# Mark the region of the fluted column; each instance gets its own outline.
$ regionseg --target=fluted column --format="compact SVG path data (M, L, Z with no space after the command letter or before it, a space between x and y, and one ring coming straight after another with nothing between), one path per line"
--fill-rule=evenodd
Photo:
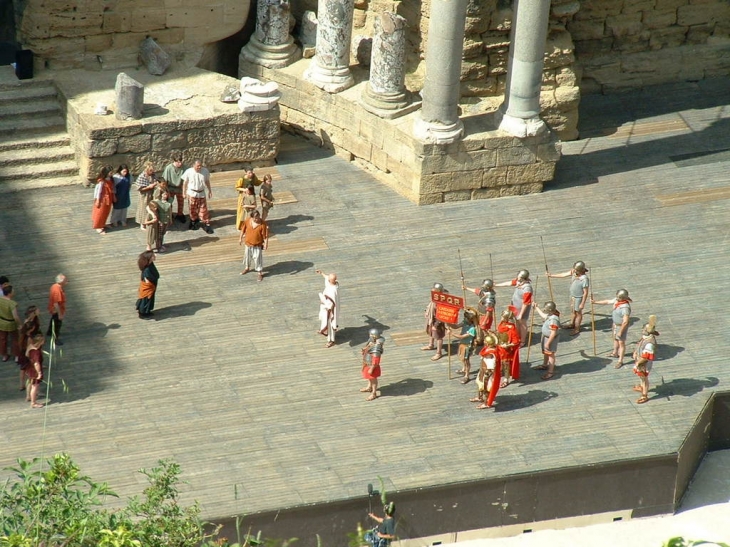
M460 77L465 29L467 0L432 0L426 54L426 75L422 94L423 102L419 117L414 120L414 137L424 142L446 144L458 141L463 135L463 125L458 115L458 103L460 96Z
M294 40L289 31L290 5L288 0L258 0L257 7L256 29L249 42L242 48L240 56L247 61L270 68L282 68L301 58L301 50L294 44Z
M355 83L349 69L350 49L354 8L354 0L319 0L317 16L318 22L315 55L310 65L304 73L304 78L317 86L330 93L335 93L345 90Z
M539 134L547 128L540 116L540 95L551 0L515 0L513 21L505 96L505 100L500 110L503 114L499 128L514 136L522 138Z

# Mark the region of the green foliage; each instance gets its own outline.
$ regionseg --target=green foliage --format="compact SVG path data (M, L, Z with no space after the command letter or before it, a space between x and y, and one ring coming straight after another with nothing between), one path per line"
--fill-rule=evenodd
M16 478L7 482L0 492L0 547L137 547L196 547L212 536L205 534L198 506L182 507L178 504L179 465L167 460L161 460L158 466L141 472L147 476L149 483L141 498L133 497L125 508L113 511L105 509L102 505L107 497L119 497L104 483L97 483L81 473L79 468L67 454L58 454L44 462L18 460L16 467L10 468Z
M663 547L695 547L703 545L711 546L724 547L730 547L730 545L724 543L707 541L703 540L688 540L682 537L675 537L666 541L663 545Z

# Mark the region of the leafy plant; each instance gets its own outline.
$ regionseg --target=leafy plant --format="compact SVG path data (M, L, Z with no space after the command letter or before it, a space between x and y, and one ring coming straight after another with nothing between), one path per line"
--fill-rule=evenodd
M702 545L714 546L721 547L730 547L730 545L725 543L715 542L703 540L688 540L682 537L675 537L666 541L663 545L663 547L696 547Z

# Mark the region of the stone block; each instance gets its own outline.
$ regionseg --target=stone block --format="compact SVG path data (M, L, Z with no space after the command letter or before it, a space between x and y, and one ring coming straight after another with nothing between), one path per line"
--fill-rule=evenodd
M672 26L671 27L653 30L651 33L649 43L650 48L654 50L665 48L670 48L679 46L686 42L688 27Z
M480 16L482 17L467 16L465 24L465 33L472 35L479 35L485 32L489 29L490 21L489 17Z
M363 28L366 26L367 16L367 11L359 9L355 9L353 13L353 28Z
M730 2L718 2L710 4L691 4L686 6L682 6L677 9L677 24L681 26L699 25L711 23L715 23L719 21L727 21L730 17Z
M581 6L580 2L578 0L575 0L562 3L553 2L551 8L551 17L560 19L565 18L569 18L573 16L580 10Z
M460 191L456 191L444 192L443 197L443 202L448 202L467 201L471 200L471 196L472 192L469 190L462 190Z
M116 50L134 50L135 54L137 53L140 45L147 37L147 33L131 32L126 33L116 34L113 37L113 48Z
M130 31L132 24L131 11L123 10L118 11L110 11L104 12L103 17L102 29L106 33L125 33Z
M493 11L489 20L488 30L497 31L507 31L511 30L513 15L513 9L504 7Z
M342 146L354 155L367 161L370 161L371 155L372 145L368 142L360 138L353 132L345 130L342 134Z
M481 187L492 189L506 185L506 176L508 169L507 165L501 167L496 167L484 171L482 177Z
M489 150L479 150L468 153L464 151L456 153L433 156L428 156L423 159L423 173L439 173L478 170L488 169L495 166L499 151Z
M526 195L535 193L539 193L542 191L543 185L542 183L529 183L531 184L526 184L510 186L505 186L500 188L500 197Z
M144 86L124 73L120 73L117 77L115 87L115 104L116 102L115 116L118 120L137 119L141 119L143 114L144 92Z
M417 197L417 203L419 206L424 205L431 205L443 202L443 193L431 193L429 194L419 194Z
M112 47L112 35L108 34L99 34L95 35L84 36L84 48L87 53L94 53L96 54L104 52Z
M491 53L497 50L501 50L507 53L510 45L509 36L506 32L496 32L492 33L486 33L481 36L484 47L487 52Z
M445 189L450 188L452 173L439 173L437 174L429 174L421 175L420 182L420 192L430 194L442 193Z
M387 166L387 159L388 157L387 152L381 149L373 147L371 153L371 163L377 168L385 172L389 172Z
M482 80L471 80L460 82L460 93L462 97L485 97L496 96L498 88L497 78L490 76Z
M152 151L170 154L174 150L183 149L187 148L188 144L186 133L181 131L173 131L169 133L161 133L152 135L151 148Z
M134 9L132 12L132 19L134 22L134 31L139 32L154 31L166 28L167 12L164 8L154 7L148 7L144 8Z
M169 68L171 61L169 54L150 37L148 37L140 43L140 58L147 68L148 72L153 75L162 75Z
M462 55L463 59L472 59L478 57L483 53L484 49L484 44L477 34L476 36L472 37L466 37L464 41L463 51Z
M81 132L92 140L116 139L118 137L135 135L141 133L143 127L138 123L133 123L123 126L93 128L89 127L83 118L81 120Z
M624 4L624 0L583 0L581 3L581 8L574 16L576 20L599 19L604 19L609 16L614 16L620 14Z
M677 14L676 9L668 9L666 10L650 10L642 12L642 23L646 29L652 30L664 28L676 24L677 18Z
M461 67L460 80L480 80L488 76L489 63L487 59L474 59L472 60L462 60Z
M84 48L84 38L51 38L34 40L33 45L33 50L35 55L44 58L58 58L65 57L82 52Z
M576 73L572 67L562 67L557 69L555 75L555 81L558 86L564 86L568 87L577 86L579 79L576 74Z
M118 140L117 149L117 153L121 154L130 153L141 153L149 151L151 146L152 136L144 133L141 133L137 135L128 137L120 137Z
M611 53L613 42L613 37L607 37L602 39L577 41L575 43L575 53L580 58L584 58L596 56L607 55Z
M639 11L635 13L615 15L606 18L606 31L616 37L624 37L638 34L644 29L641 20L642 15Z
M543 182L553 180L556 164L552 162L542 162L526 165L510 166L508 167L505 181L507 185L519 185L528 183Z
M482 199L492 199L500 197L500 190L497 188L483 188L473 190L471 194L471 199L475 200Z
M106 139L102 140L87 140L84 145L82 153L87 156L93 158L101 158L111 156L117 152L117 139Z
M574 45L571 36L569 32L564 31L562 32L552 32L547 40L544 64L544 69L549 69L571 65L575 62L574 51Z
M567 28L573 39L577 42L587 40L591 40L602 39L605 35L605 19L589 19L587 20L574 20L568 23Z
M622 9L622 13L626 14L640 12L642 13L651 10L655 9L656 0L624 0L624 5Z
M209 5L211 6L199 7L187 6L183 8L174 10L167 10L166 23L166 27L170 28L175 27L181 27L187 29L194 27L201 29L207 29L209 36L212 28L225 26L224 15L224 11L222 5ZM201 44L207 42L197 42ZM212 37L207 40L211 41Z
M509 54L508 50L498 49L490 50L488 57L488 73L491 75L495 75L506 74Z
M580 89L577 87L569 87L565 86L563 87L559 87L554 90L554 94L557 105L561 110L565 110L577 107L580 102Z
M680 7L688 5L690 3L689 0L656 0L655 10L659 11L668 10L675 10Z
M359 123L358 132L360 138L372 144L373 147L382 149L384 140L384 131L380 128L384 123L376 121L372 123L368 123L368 121L361 119Z
M549 143L539 144L537 148L536 157L540 162L557 162L560 160L562 152L562 146L560 142L551 142Z
M525 165L535 162L536 158L536 154L532 152L529 148L522 146L516 146L511 148L505 148L496 150L496 166Z
M646 31L636 35L628 35L620 37L616 37L614 40L614 50L626 54L646 51L649 47L650 31Z
M712 35L716 25L712 24L706 24L704 25L694 25L689 27L686 38L686 42L689 44L705 44L710 36Z

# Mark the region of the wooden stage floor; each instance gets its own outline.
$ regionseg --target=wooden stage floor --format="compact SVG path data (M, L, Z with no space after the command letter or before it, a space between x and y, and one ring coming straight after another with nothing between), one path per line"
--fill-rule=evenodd
M66 450L94 479L106 481L123 497L141 492L144 482L137 470L169 456L181 464L184 474L183 501L198 500L207 519L361 497L380 476L387 492L676 453L712 392L728 390L728 247L730 111L726 85L707 83L664 86L660 102L646 93L583 98L583 139L565 144L556 179L539 195L415 207L353 164L285 134L277 167L270 168L279 202L270 215L274 239L265 257L265 280L239 275L241 253L235 233L235 172L214 175L213 236L176 227L169 237L169 252L159 257L160 280L155 321L139 321L134 310L138 280L136 257L144 248L144 233L133 224L100 237L90 227L92 190L78 186L0 194L0 273L11 277L21 309L34 302L45 309L48 288L59 271L70 277L64 351L54 356L49 406L31 411L19 392L16 367L9 362L0 367L0 465ZM476 388L448 378L446 358L434 363L421 348L424 310L434 281L459 293L459 250L468 286L490 276L490 252L496 281L510 280L522 267L534 273L540 303L548 297L540 235L553 272L565 271L579 258L590 265L596 299L611 298L618 288L628 288L633 299L632 346L649 314L657 314L660 348L648 404L636 405L631 366L616 371L610 358L610 308L596 307L598 355L594 357L591 331L560 339L557 376L546 383L524 363L522 380L500 391L494 410L478 411L469 400ZM327 350L317 331L318 294L323 282L314 269L337 272L341 285L341 329L336 346ZM360 392L360 348L372 326L383 329L386 341L380 399L368 403ZM567 314L568 280L552 280L559 307ZM540 360L536 335L529 359L534 366ZM500 289L497 306L505 306L512 291Z

